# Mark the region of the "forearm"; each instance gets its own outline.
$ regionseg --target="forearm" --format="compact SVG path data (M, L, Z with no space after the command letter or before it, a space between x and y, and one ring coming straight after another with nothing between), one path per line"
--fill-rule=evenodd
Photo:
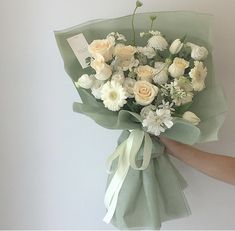
M210 176L218 179L235 185L235 158L227 156L220 155L208 153L197 149L192 147L193 146L186 145L170 140L162 138L161 139L166 146L168 150L172 155L186 163L190 165L194 168Z

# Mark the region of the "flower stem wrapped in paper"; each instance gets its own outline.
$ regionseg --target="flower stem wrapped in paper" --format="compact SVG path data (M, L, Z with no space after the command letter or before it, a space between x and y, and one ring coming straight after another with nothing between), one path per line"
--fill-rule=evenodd
M171 162L165 150L164 146L157 137L161 135L180 142L187 144L216 140L218 131L223 122L226 109L225 99L220 87L216 83L213 70L210 39L211 31L211 15L188 12L160 12L136 14L136 9L142 5L138 0L133 15L114 19L91 21L66 30L55 32L57 43L64 61L66 71L73 81L83 103L74 102L73 110L88 116L104 128L123 130L120 136L116 150L107 160L109 175L105 198L107 213L103 219L107 223L111 222L120 229L159 229L163 221L190 215L190 210L184 196L183 191L187 184Z

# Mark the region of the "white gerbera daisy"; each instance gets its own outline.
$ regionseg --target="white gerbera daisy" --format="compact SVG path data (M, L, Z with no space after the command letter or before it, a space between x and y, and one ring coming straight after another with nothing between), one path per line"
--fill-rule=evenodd
M170 110L158 109L155 111L149 111L149 112L146 118L142 121L143 126L147 128L147 131L156 136L159 136L161 132L164 132L167 128L171 128L173 125L171 114L171 112Z
M190 71L189 75L192 79L192 86L195 91L200 91L204 89L205 87L205 79L207 75L207 68L203 66L203 63L198 61L195 61L194 64L194 68Z
M148 41L148 46L154 48L154 49L162 51L166 49L168 45L167 41L166 40L163 36L159 35L155 35L151 37Z
M126 93L124 89L120 83L112 80L113 81L107 81L103 86L101 90L101 99L102 99L105 106L107 108L112 111L117 111L127 103L126 98L127 98Z

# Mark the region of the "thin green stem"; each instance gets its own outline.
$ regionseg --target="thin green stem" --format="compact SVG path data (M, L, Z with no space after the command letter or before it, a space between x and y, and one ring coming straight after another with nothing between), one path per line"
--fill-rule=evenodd
M138 7L139 6L136 6L132 15L132 24L133 38L133 46L136 46L136 37L134 23L134 19L136 11Z
M151 20L150 31L152 31L154 20Z

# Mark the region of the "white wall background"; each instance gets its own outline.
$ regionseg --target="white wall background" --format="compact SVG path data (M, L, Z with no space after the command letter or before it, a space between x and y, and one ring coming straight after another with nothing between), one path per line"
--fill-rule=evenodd
M100 18L115 17L130 14L135 4L135 0L101 0L97 1L87 0L0 0L0 152L0 229L112 229L113 227L102 222L102 218L105 212L103 202L106 174L104 166L105 159L115 146L119 132L111 131L98 126L88 118L72 112L72 102L78 100L78 96L70 80L64 71L62 61L55 42L53 31L75 25L91 19ZM144 4L140 11L189 10L211 13L215 15L214 32L214 57L216 73L226 92L229 106L229 111L224 125L220 133L220 140L199 146L206 150L235 156L235 128L234 119L235 109L234 105L235 89L234 67L235 53L234 43L235 39L234 17L235 0L143 0ZM163 229L235 229L235 187L210 178L198 172L178 161L174 160L177 166L190 185L185 192L193 214L189 217L168 222L163 225Z

